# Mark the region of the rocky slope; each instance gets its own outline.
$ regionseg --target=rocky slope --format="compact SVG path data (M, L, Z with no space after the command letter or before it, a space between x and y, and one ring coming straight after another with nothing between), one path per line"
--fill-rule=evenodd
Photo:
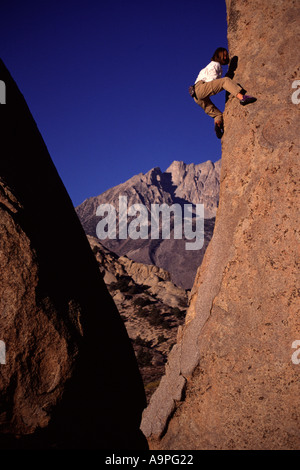
M183 324L188 303L188 293L183 289L175 286L171 281L170 274L166 271L155 266L135 262L126 257L119 257L101 244L98 239L88 236L89 242L97 261L104 280L123 320L128 334L132 342L141 374L143 379L146 395L148 401L157 387L164 372L164 367L170 350L176 342L179 325Z
M174 239L173 226L171 232L170 239L151 239L150 234L148 239L106 239L101 241L106 247L119 255L126 255L132 260L146 264L153 264L170 272L172 280L175 284L186 289L191 289L194 280L197 268L201 263L204 254L213 232L215 215L219 197L219 185L220 161L213 163L209 161L197 165L174 161L164 173L158 168L154 168L145 174L136 175L124 183L110 189L96 197L88 199L75 209L87 234L96 237L96 226L100 219L96 215L97 208L100 204L109 203L117 210L117 224L119 220L119 196L126 196L128 208L134 204L144 204L149 212L152 204L168 204L166 205L179 204L181 208L186 204L204 204L205 225L204 230L204 246L199 250L186 250L186 238Z
M235 79L257 98L257 102L244 108L232 96L227 103L224 118L225 132L222 142L222 163L219 207L217 213L214 234L196 278L185 324L170 355L165 374L143 415L142 428L153 448L164 449L300 449L299 363L292 360L296 340L300 340L299 299L299 134L297 128L299 117L299 105L292 102L293 82L300 75L299 64L295 52L299 47L299 2L288 0L254 1L227 0L229 53L239 58Z
M5 364L0 363L0 449L8 448L145 449L147 444L139 429L141 414L146 402L143 385L131 343L121 318L100 274L99 269L77 216L24 99L2 61L0 61L0 79L6 83L6 105L0 108L1 139L0 184L0 336L6 348Z

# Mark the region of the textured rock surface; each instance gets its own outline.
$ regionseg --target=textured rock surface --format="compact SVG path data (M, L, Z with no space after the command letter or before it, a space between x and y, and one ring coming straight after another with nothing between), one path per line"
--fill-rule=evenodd
M52 162L41 136L22 96L4 65L0 61L0 79L6 83L7 104L0 108L1 130L0 195L0 337L6 346L6 364L0 364L0 448L137 448L146 448L146 443L139 429L141 413L146 402L142 382L131 344L122 321L101 277L97 264L71 202Z
M165 375L144 414L142 428L153 448L166 449L300 449L300 430L299 365L292 362L292 343L300 338L299 291L299 131L299 106L292 103L292 83L300 74L299 65L296 52L299 48L299 2L274 0L268 2L227 0L229 52L239 58L235 79L257 98L257 102L244 108L232 96L226 106L225 117L225 132L222 142L222 161L220 199L214 234L196 278L192 293L192 298L185 325L170 356Z
M209 161L199 164L187 164L175 160L164 173L158 168L154 168L145 174L137 174L124 183L108 190L99 196L88 199L75 209L87 234L96 237L96 226L100 219L96 215L97 208L100 204L109 203L118 211L119 205L119 196L127 196L128 207L134 204L144 204L150 212L152 204L178 204L182 206L186 204L204 204L205 224L205 237L203 249L192 251L186 250L185 239L174 239L173 230L169 239L134 239L128 238L124 240L118 238L114 240L106 239L101 241L105 246L119 255L126 255L133 260L146 264L153 264L170 272L172 280L175 284L186 289L191 289L198 267L201 263L207 246L211 238L214 225L214 218L218 204L219 192L220 161L213 163Z

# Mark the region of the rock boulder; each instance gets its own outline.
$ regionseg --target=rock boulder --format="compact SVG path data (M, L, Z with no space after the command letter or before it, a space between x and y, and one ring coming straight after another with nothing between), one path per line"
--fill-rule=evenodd
M143 386L131 344L122 321L101 277L98 266L77 216L24 99L2 61L0 65L0 79L6 84L6 104L0 108L1 129L0 194L0 338L6 345L6 364L0 363L0 448L85 448L108 449L146 448L147 444L139 429L141 414L146 402Z

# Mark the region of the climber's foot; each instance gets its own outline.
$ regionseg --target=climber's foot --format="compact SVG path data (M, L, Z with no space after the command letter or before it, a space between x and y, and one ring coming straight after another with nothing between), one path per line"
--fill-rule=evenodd
M224 131L223 124L221 121L216 121L215 124L214 128L217 138L221 139L223 135Z
M245 95L244 94L243 99L240 100L240 104L244 106L248 104L253 103L257 100L256 98L249 95Z

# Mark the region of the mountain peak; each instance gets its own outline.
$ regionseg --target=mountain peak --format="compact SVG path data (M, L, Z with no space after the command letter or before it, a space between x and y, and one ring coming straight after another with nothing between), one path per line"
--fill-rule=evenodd
M145 174L144 177L145 178L147 183L157 185L157 182L160 182L162 173L161 169L158 167L154 167Z
M97 224L100 218L96 216L97 207L102 204L111 204L119 215L119 196L126 196L127 206L129 207L135 204L143 204L150 212L153 204L166 205L180 204L183 208L183 204L203 204L205 218L210 220L205 220L205 246L211 237L218 203L219 193L220 165L216 166L210 162L205 162L201 164L187 164L182 161L174 161L166 171L162 172L159 167L154 167L145 174L139 173L120 185L112 188L78 206L76 210L86 233L95 237ZM151 240L139 239L135 240L117 239L102 240L103 245L120 255L126 254L135 261L150 264L156 264L170 272L174 283L185 288L190 288L194 279L196 270L199 265L204 254L205 248L196 255L185 252L185 240ZM188 260L185 268L182 262L183 258ZM178 263L174 263L174 256L178 256Z
M166 172L171 173L175 170L181 169L186 167L186 163L182 161L174 160L171 164L167 169Z
M192 202L194 204L203 203L205 207L206 218L214 217L218 202L220 169L221 166L219 160L215 164L209 160L205 162L197 164L192 163L187 164L182 161L175 160L167 169L164 174L170 174L172 183L176 188L174 192L175 196Z

